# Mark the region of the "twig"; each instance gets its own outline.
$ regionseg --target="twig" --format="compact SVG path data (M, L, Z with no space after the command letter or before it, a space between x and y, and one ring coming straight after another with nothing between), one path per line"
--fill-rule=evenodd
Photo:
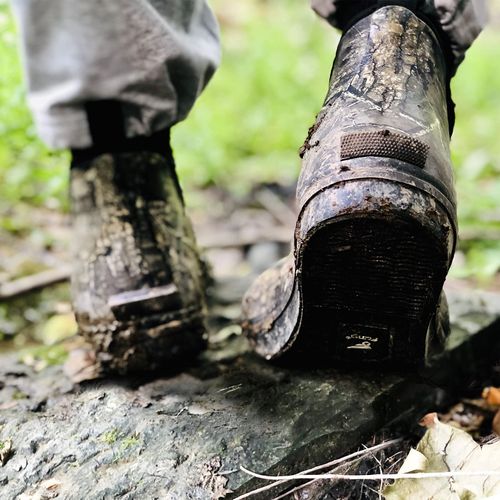
M258 191L255 195L256 200L272 215L274 216L277 221L288 227L292 227L295 225L296 215L283 200L272 191L269 189L265 188Z
M249 470L240 465L241 470L251 476L261 479L272 481L292 481L300 479L308 480L311 479L316 479L320 480L325 479L362 481L369 480L377 481L381 480L398 479L417 479L440 478L469 477L500 476L500 471L452 471L429 473L425 472L407 473L356 475L358 474L302 474L278 476L274 476L259 474Z
M382 491L383 481L381 480L380 482L378 492L377 490L379 500L383 499L382 498ZM381 461L376 457L374 457L374 460L378 462L379 468L380 473L383 473L383 467ZM368 486L366 486L370 489L373 489Z
M286 497L291 495L296 492L308 487L319 481L320 480L314 479L307 482L297 486L292 489L287 491L272 499L273 500L281 500ZM334 471L339 469L342 467L347 467L356 463L357 463L365 457L361 456L348 462L344 463L333 469L328 472L333 473ZM279 484L287 482L285 481L280 481ZM278 484L277 482L273 486Z
M52 269L28 276L6 283L0 285L0 300L10 299L20 295L53 285L68 280L71 272L71 265L64 265L56 269Z
M265 242L288 243L291 241L293 235L289 228L276 227L278 228L273 228L268 231L261 231L256 235L252 237L238 237L230 233L223 233L217 232L208 236L206 235L200 235L198 238L199 246L206 249L239 248Z
M366 448L329 462L303 471L299 474L306 474L330 467L350 460L354 458L366 455L372 452L378 451L388 447L401 441L401 439L394 439L369 448ZM289 481L285 476L278 478L275 483L264 486L235 498L234 500L241 500L257 494ZM240 466L241 471L254 475L242 466Z

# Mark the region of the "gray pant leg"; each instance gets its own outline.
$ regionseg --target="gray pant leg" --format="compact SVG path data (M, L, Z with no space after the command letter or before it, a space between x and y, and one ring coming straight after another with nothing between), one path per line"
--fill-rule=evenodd
M465 53L484 26L487 18L485 0L421 0L424 12L430 17L438 21L449 39L454 58L455 68L462 62ZM373 4L377 3L376 0L311 0L312 8L322 17L338 28L343 29L343 12L347 9L357 13Z
M123 103L126 136L148 135L173 124L185 117L218 65L220 57L218 29L214 16L203 0L12 0L13 5L20 27L28 91L28 98L40 136L49 145L56 148L80 148L90 146L91 141L84 103L91 100L114 99Z

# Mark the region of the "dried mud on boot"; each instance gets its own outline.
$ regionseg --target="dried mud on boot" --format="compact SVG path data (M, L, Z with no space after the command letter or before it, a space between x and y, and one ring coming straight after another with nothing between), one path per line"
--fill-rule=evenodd
M185 360L193 359L204 346L205 318L205 294L204 273L190 222L185 212L172 161L152 153L130 153L117 155L103 155L82 169L73 168L71 174L71 196L74 231L74 271L72 277L72 292L74 308L80 333L93 346L100 375L115 373L121 374L144 371L167 370Z

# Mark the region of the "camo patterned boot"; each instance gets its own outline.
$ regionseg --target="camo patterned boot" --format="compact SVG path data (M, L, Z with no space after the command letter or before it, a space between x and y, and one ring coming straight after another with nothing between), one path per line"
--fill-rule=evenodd
M244 329L256 352L268 359L288 356L297 364L326 362L329 366L371 364L389 367L414 367L422 365L436 347L442 346L448 330L447 311L442 289L454 252L456 239L456 208L449 148L449 127L447 101L449 71L435 30L411 11L401 6L388 6L379 9L356 22L341 38L333 68L327 98L303 148L303 164L297 190L299 212L292 254L259 277L247 293L243 301Z
M132 152L100 155L82 168L73 167L71 172L70 191L74 227L75 265L72 280L73 305L80 333L94 348L99 375L168 369L186 359L194 357L204 346L204 325L205 305L202 267L190 222L185 212L174 168L173 159L151 152Z

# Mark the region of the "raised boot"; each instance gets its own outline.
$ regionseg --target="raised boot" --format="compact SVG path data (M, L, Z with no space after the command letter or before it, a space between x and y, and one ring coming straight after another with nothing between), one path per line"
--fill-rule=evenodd
M378 363L388 367L420 365L443 343L447 332L447 314L442 288L454 251L456 239L456 209L449 149L446 62L436 34L422 19L404 7L388 5L357 21L343 36L338 48L325 103L302 149L303 163L297 190L299 212L292 254L257 279L243 300L243 329L257 352L268 359L287 356L307 362L326 361L331 367L345 362L351 366L361 362Z
M73 303L79 331L92 346L95 352L98 374L137 372L171 368L187 358L193 358L203 347L205 305L202 267L190 222L185 212L172 160L151 151L101 155L81 168L73 167L71 172L70 191L74 229L75 265L72 280Z

